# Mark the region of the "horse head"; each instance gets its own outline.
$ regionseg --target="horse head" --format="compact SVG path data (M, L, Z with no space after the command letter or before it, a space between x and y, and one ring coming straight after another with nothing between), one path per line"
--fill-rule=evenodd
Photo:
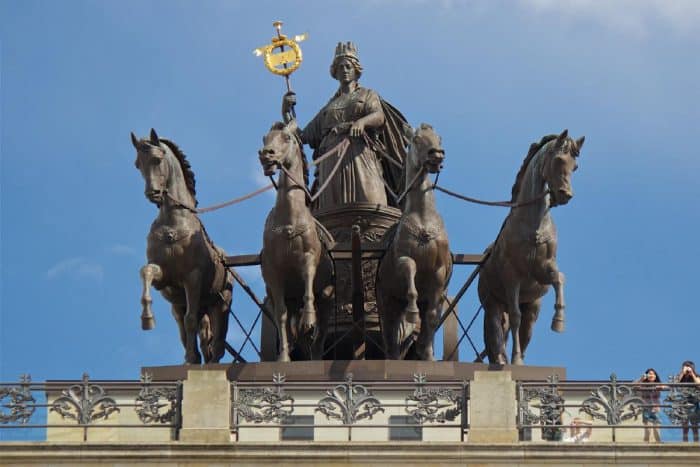
M578 167L576 162L585 139L585 136L575 140L568 137L568 130L565 130L551 143L550 154L546 162L543 166L543 176L549 188L550 194L550 206L566 205L573 196L573 191L571 181L572 174Z
M167 149L162 145L158 136L154 129L151 129L150 139L138 139L132 131L131 135L132 143L137 152L135 163L136 168L141 172L145 182L145 196L153 203L160 206L163 202L163 198L167 189L166 183L169 177L169 164L164 163Z
M445 157L445 153L441 143L441 138L434 130L432 126L422 123L419 128L414 131L411 129L407 135L410 141L411 147L408 156L408 165L415 168L425 167L429 173L436 173L441 170Z
M296 122L292 121L286 125L281 122L274 123L269 132L263 138L263 146L258 152L260 162L266 176L274 175L279 168L283 166L288 169L292 166L297 152L301 147L297 138L296 133Z

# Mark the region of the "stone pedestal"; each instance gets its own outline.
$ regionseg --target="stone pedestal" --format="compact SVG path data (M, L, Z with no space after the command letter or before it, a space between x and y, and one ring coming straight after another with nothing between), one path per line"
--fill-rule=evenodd
M197 370L189 369L187 373L187 378L183 383L182 418L182 426L179 436L180 441L187 442L224 443L231 442L230 425L230 419L231 407L229 382L225 370Z
M468 441L472 443L518 443L518 433L516 421L517 412L516 401L516 384L513 380L510 371L474 371L474 379L470 385L470 427Z

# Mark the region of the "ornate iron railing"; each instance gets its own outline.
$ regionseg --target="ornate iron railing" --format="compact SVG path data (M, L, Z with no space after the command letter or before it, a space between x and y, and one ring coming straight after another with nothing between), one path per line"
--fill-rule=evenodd
M173 440L180 425L180 408L182 395L181 382L154 382L149 374L143 375L140 381L113 381L91 380L85 373L80 381L60 381L32 382L30 375L22 375L18 383L0 383L0 439L21 438L20 431L41 430L45 437L45 430L61 430L59 437L63 439L77 439L88 440L88 430L104 428L116 429L138 427L169 429Z
M591 440L604 441L643 441L653 439L652 429L657 428L664 439L680 440L680 428L695 427L700 423L700 386L686 383L677 383L672 376L667 383L642 383L634 381L620 381L613 372L608 381L559 381L556 376L549 377L546 383L521 381L517 385L518 418L517 422L521 440L534 440L539 429L540 438L545 441L565 441L578 442Z
M232 406L231 427L236 439L242 439L241 435L244 431L257 428L285 429L291 427L313 431L324 430L344 430L348 440L353 440L353 431L364 429L416 429L422 439L423 429L433 428L450 429L457 440L464 440L468 427L467 411L469 394L467 382L429 382L424 374L415 374L412 382L383 381L379 382L365 382L355 381L352 374L346 375L345 381L325 382L287 382L283 374L275 374L271 384L231 382ZM290 423L298 416L311 422Z

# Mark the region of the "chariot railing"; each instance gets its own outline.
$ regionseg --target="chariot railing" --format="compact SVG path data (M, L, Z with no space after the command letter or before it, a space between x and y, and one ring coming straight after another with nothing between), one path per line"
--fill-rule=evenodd
M517 386L518 418L517 423L521 441L608 442L641 442L653 438L653 434L644 431L656 427L660 432L662 441L680 441L682 428L697 429L700 422L700 386L692 383L679 383L671 376L668 383L645 383L617 379L614 372L607 381L559 381L556 376L549 377L547 382L518 381Z
M271 382L231 382L232 407L231 428L234 439L239 441L276 440L342 441L464 441L469 429L468 414L469 386L467 382L443 381L429 382L424 374L415 374L412 381L355 381L352 374L348 374L344 381L287 381L283 374L275 374Z
M138 381L92 380L85 373L80 381L58 381L32 382L30 375L23 375L17 383L0 383L0 440L36 440L85 441L92 440L94 432L96 439L115 441L141 440L146 439L155 441L176 439L178 430L181 424L180 411L182 396L181 381L155 382L146 374Z

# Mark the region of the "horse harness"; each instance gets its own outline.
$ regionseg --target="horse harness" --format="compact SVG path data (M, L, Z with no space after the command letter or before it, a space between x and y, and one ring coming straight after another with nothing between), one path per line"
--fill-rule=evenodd
M425 246L430 242L437 238L442 229L438 227L427 227L409 220L403 216L399 223L407 232L417 240L419 246Z
M214 265L214 275L209 292L213 294L218 294L226 288L228 281L224 255L214 244L200 219L195 216L199 223L204 240L212 262ZM174 245L190 238L198 231L194 229L177 229L167 226L162 226L155 231L151 231L150 235L169 245Z
M284 234L289 241L296 237L304 234L310 228L310 224L306 223L301 223L299 224L292 224L276 225L269 228L270 231L277 234Z

